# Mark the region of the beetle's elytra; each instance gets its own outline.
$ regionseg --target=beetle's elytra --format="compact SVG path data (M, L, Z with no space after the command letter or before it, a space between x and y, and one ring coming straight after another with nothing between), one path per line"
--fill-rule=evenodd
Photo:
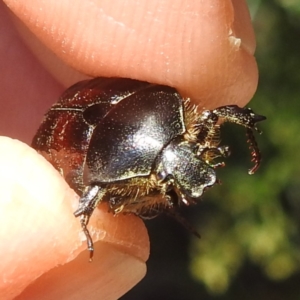
M47 113L33 140L32 146L58 169L69 184L80 196L79 207L74 213L76 217L80 216L82 227L86 235L91 258L93 254L93 244L87 228L88 221L96 206L101 202L106 201L112 213L133 213L144 218L153 217L162 212L172 210L182 203L187 205L196 201L201 197L205 189L212 186L217 182L215 169L219 166L224 166L223 162L215 162L216 158L229 156L229 146L220 146L220 121L235 123L246 128L254 167L248 171L253 174L259 166L261 158L253 133L256 123L266 119L264 116L257 115L249 108L241 108L235 105L229 105L198 113L196 107L191 105L189 101L182 98L174 88L130 79L110 79L96 78L96 79L79 82L65 91L59 100Z

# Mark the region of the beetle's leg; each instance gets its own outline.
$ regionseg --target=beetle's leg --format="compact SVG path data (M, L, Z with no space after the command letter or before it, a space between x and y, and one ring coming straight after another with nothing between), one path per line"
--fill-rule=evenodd
M230 150L229 146L221 146L217 148L218 152L220 156L225 158L229 157L231 153Z
M266 117L259 115L255 114L250 108L241 108L235 105L226 106L220 107L212 111L215 114L221 118L225 121L235 123L242 126L246 127L247 130L248 142L250 145L249 147L251 151L251 155L252 159L251 160L256 164L247 172L253 175L258 168L260 164L261 159L261 155L254 136L252 131L253 129L260 133L259 129L256 127L256 123L262 121L266 119Z
M166 196L168 199L169 204L169 208L164 210L165 214L172 217L184 227L189 231L199 238L201 238L200 234L197 231L194 226L185 219L176 209L178 207L179 201L179 196L173 189L166 194ZM188 205L194 202L186 200L181 194L181 201L187 205Z
M252 168L248 170L248 173L251 175L255 173L258 168L260 164L261 159L261 155L256 141L252 130L247 128L247 134L248 140L246 141L250 144L249 148L251 151L252 160L255 164Z
M224 167L226 163L222 162L216 163L212 163L213 160L219 157L225 157L223 158L229 157L230 153L230 150L228 146L220 146L215 148L204 147L206 148L200 147L199 148L197 155L198 155L208 164L212 167L215 168L220 167Z
M103 196L105 192L104 190L104 193L99 193L101 189L98 185L94 185L92 186L88 186L79 201L79 205L78 209L74 212L75 217L77 217L81 215L87 215L88 217L86 223L87 224L88 224L89 218L91 215L96 206Z
M94 252L93 241L91 237L88 229L87 228L87 224L89 220L89 216L83 214L83 215L80 216L80 221L82 229L86 237L87 243L87 248L90 254L90 261L92 261L93 256Z
M201 236L197 231L193 225L185 218L179 213L175 210L167 210L169 211L165 211L166 215L173 217L177 222L178 222L185 228L190 232L200 239L201 237Z
M80 216L80 220L82 229L86 237L88 249L90 253L90 260L92 260L94 250L93 243L92 239L88 230L87 227L90 217L92 214L95 208L99 203L102 199L106 192L106 189L104 189L97 185L93 185L95 186L90 186L88 187L79 201L79 205L78 209L74 212L75 217L76 217Z
M233 123L249 128L253 129L260 133L259 129L255 126L257 122L258 122L262 121L266 119L266 117L254 113L252 109L248 108L242 108L236 105L230 105L226 106L222 106L215 109L211 111L220 118L222 118L225 122L229 122Z
M230 156L230 150L228 146L212 147L202 147L200 145L197 154L205 161L209 161L218 157L222 157L226 158Z
M203 111L198 121L197 128L199 132L197 136L197 140L199 144L206 146L206 144L209 145L213 145L217 146L219 142L219 138L220 132L219 127L217 124L218 120L218 116L211 111L207 110ZM215 141L215 143L212 142Z

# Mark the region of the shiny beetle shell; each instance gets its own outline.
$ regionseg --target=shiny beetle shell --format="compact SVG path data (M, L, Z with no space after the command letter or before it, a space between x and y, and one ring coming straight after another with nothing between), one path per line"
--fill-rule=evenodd
M220 146L220 121L236 123L246 128L254 166L248 173L253 174L260 164L260 153L253 134L256 123L266 118L256 114L251 109L230 105L204 111L200 113L172 87L157 85L130 79L108 79L98 78L80 82L69 88L47 113L32 142L32 146L48 160L52 163L81 198L75 216L80 216L82 228L86 235L89 249L93 255L93 244L87 228L88 221L95 207L101 202L106 201L113 213L133 213L142 217L152 217L163 211L172 211L181 203L188 205L199 199L206 188L214 185L217 181L215 168L225 164L215 162L216 158L229 156L229 146Z
M71 87L63 94L58 102L52 106L34 138L32 146L45 156L62 174L73 189L82 193L85 186L93 182L113 182L127 179L138 176L149 176L154 161L158 154L167 143L175 137L185 132L185 126L183 116L182 98L172 87L160 86L138 81L126 79L113 80L109 79L96 79L81 82Z

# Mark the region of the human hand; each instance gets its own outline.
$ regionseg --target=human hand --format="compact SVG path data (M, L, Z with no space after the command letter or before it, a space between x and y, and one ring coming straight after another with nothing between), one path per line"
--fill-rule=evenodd
M245 3L240 0L210 0L199 2L174 0L142 1L131 0L122 2L106 1L11 1L5 2L19 19L40 39L38 40L17 21L18 33L14 29L3 3L0 7L0 25L2 43L0 59L4 73L1 80L1 102L0 133L29 143L40 122L41 117L66 87L88 75L108 77L113 76L126 77L174 86L184 95L192 98L193 102L209 108L227 104L237 104L242 106L248 102L256 89L257 79L257 68L253 56L255 41ZM17 299L82 299L117 299L144 276L149 247L147 233L141 220L133 216L112 216L102 207L94 213L89 225L95 244L95 255L93 263L89 264L85 241L78 220L71 214L77 207L78 198L51 165L27 146L11 139L2 138L0 142L1 210L0 251L2 259L0 268L3 280L0 284L0 299L11 299L20 293L29 283L34 284ZM22 44L21 36L34 55Z

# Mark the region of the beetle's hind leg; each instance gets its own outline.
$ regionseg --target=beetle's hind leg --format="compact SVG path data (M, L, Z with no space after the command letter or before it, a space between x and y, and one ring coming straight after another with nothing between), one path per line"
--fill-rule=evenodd
M93 255L94 251L93 242L88 229L87 228L88 223L91 215L96 207L101 201L106 192L106 189L104 189L97 185L92 185L94 186L88 186L87 188L82 196L79 201L79 205L78 209L74 212L75 217L79 217L80 215L80 221L82 229L86 237L88 249L90 253L90 260L92 260Z

